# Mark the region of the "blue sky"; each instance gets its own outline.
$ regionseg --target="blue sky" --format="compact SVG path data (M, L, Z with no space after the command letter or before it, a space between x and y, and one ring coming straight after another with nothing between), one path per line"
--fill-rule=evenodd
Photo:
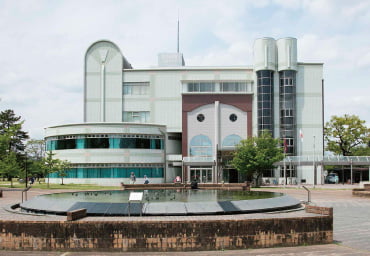
M302 62L324 62L325 94L325 112L327 121L332 115L357 114L370 125L370 32L370 1L320 0L251 0L239 1L235 0L223 1L211 0L157 1L82 1L0 0L0 99L0 110L11 108L25 120L25 128L32 138L43 138L44 127L66 123L83 122L83 60L86 49L94 42L101 39L109 39L118 45L125 56L134 67L156 66L158 52L170 52L176 50L176 33L178 12L180 17L180 48L184 55L186 64L190 66L251 65L253 61L252 45L256 38L267 36L276 38L287 37L296 37L298 41L298 60Z

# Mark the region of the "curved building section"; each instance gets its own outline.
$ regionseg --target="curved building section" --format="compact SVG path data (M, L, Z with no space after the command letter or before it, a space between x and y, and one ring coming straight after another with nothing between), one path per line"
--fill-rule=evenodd
M124 68L128 69L132 68L130 63L124 58L119 48L113 43L106 40L102 40L92 44L88 49L85 55L85 78L84 119L85 122L122 122L122 84L123 80L122 71Z
M296 75L298 67L297 64L297 40L294 38L285 38L277 40L278 54L279 87L279 101L280 123L280 138L282 138L284 145L284 152L289 155L295 155L296 151L296 117L297 113L296 108Z
M85 123L83 124L66 125L51 127L46 129L46 150L56 154L54 157L63 160L68 160L71 164L71 168L67 171L67 175L64 179L64 183L111 185L120 185L121 182L128 183L131 172L135 173L137 179L137 183L143 183L144 174L149 178L151 183L160 183L164 182L165 172L165 137L166 133L165 126L148 124L112 123ZM60 178L58 173L50 173L51 182L57 183Z
M254 64L257 77L257 106L258 132L269 131L273 136L274 124L274 111L273 107L274 103L273 99L274 97L274 72L276 69L276 46L274 38L262 38L256 40L254 46Z
M276 41L277 48L278 64L278 71L287 70L293 70L297 71L298 69L297 56L297 40L298 39L289 37L287 38L283 38Z

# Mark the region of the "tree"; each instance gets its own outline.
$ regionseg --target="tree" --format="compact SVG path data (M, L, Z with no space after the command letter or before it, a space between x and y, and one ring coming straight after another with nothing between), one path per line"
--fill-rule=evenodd
M258 181L259 178L264 170L271 169L273 168L273 164L283 159L284 158L283 149L280 145L280 140L272 138L270 133L266 132L262 132L258 137L252 137L241 141L237 146L234 156L233 160L231 162L232 166L242 173L245 173L250 180L254 177Z
M353 155L358 156L370 156L370 147L368 146L364 147L366 146L360 146L353 149Z
M0 134L2 134L6 133L9 129L13 129L13 134L11 138L11 140L9 140L8 149L18 154L23 152L25 148L24 141L28 139L29 137L27 133L22 130L23 121L19 121L21 120L21 116L16 116L13 110L8 109L4 111L0 112Z
M28 157L34 160L41 160L44 156L45 152L44 147L45 149L45 144L44 140L41 140L31 139L27 141L26 148L27 153Z
M20 173L20 171L15 152L11 151L9 147L11 141L15 134L17 128L16 126L18 125L14 125L7 128L6 128L0 132L0 172L2 175L2 177L7 177L11 182L11 187L12 185L12 177L17 177Z
M49 178L50 174L56 172L62 179L62 185L64 185L63 180L63 178L67 176L66 170L70 168L70 162L66 160L62 160L55 158L54 159L55 153L52 153L52 151L47 151L45 156L43 160L43 164L42 168L44 172L44 176L47 177L47 186L49 189Z
M11 187L13 187L13 183L12 178L15 177L19 176L21 169L17 162L16 156L15 153L10 151L1 159L0 164L0 172L7 177L8 177L11 183Z
M62 160L56 159L60 161L57 162L56 169L58 173L58 176L61 177L62 181L61 185L64 185L63 180L63 178L67 176L67 169L70 169L70 162L66 160Z
M365 121L360 119L357 115L349 115L345 114L343 117L335 116L335 115L331 117L330 121L325 124L324 133L325 139L327 142L327 150L334 152L336 154L340 154L344 156L350 156L355 154L356 149L365 145L369 143L370 129L365 125Z
M49 174L57 171L57 169L58 159L54 159L53 156L54 158L55 153L52 153L52 151L48 151L47 150L46 155L43 160L43 164L42 168L44 173L44 177L47 177L47 186L49 189Z
M43 171L42 167L44 155L45 155L45 151L44 149L45 147L44 140L39 140L31 139L29 140L28 140L26 145L27 159L27 165L28 173L29 173L33 176L42 177L43 175Z

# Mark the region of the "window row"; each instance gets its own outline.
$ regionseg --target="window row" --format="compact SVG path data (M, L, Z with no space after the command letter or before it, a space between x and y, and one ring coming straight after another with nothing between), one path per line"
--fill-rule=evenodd
M134 172L137 178L143 178L145 174L149 178L164 178L164 173L163 168L72 168L66 171L67 176L63 178L129 178L132 172ZM50 173L49 176L51 178L60 178L59 173L55 172L56 173Z
M47 138L50 140L55 140L72 139L76 139L95 138L143 138L156 139L160 139L164 137L159 135L138 134L75 134L74 135L70 135L52 136Z
M146 123L150 122L150 112L148 111L124 111L123 114L123 122L127 122L142 123Z
M149 82L124 82L123 85L123 94L126 95L148 95L149 93Z
M291 86L295 85L295 83L294 78L280 78L280 86Z
M283 138L294 138L296 136L296 132L294 126L289 126L291 127L281 127L280 130L280 137Z
M225 82L227 81L223 81L221 82L191 82L187 83L187 92L247 92L249 86L250 89L251 87L251 82L241 81L233 81Z
M293 109L283 109L280 111L281 117L294 117L294 113Z
M164 144L162 139L156 139L134 138L87 138L83 139L73 139L51 140L46 140L46 150L50 151L51 150L79 149L92 149L105 148L120 149L118 148L127 149L164 149Z
M246 91L247 87L247 83L245 82L220 82L220 90L223 92L242 92Z
M215 83L213 82L192 82L187 84L188 88L188 92L214 92L215 90Z

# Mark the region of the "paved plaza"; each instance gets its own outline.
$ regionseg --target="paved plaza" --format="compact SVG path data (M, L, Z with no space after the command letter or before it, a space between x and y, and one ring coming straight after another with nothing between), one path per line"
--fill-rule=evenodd
M276 255L305 255L309 256L324 255L370 255L370 198L366 198L352 197L352 193L351 189L357 187L357 185L323 185L311 190L311 199L312 203L320 206L330 207L334 207L334 237L335 243L327 245L303 246L299 247L273 248L262 249L197 252L155 253L151 252L145 253L131 253L75 252L24 252L0 251L0 255L54 255L114 255L174 255L178 256L185 255ZM3 220L43 220L56 221L65 220L66 216L39 216L16 214L5 211L3 206L15 203L21 201L21 192L15 191L4 191L4 197L0 199L0 218ZM307 192L302 188L296 188L289 187L285 188L277 188L261 189L263 190L286 193L300 200L307 201ZM28 198L41 194L57 192L56 190L49 190L51 191L31 189L28 193ZM85 220L92 221L103 217L89 217ZM113 219L119 221L120 218L128 218L126 217L113 217ZM249 216L255 218L262 217L262 215ZM304 213L295 213L299 215ZM203 216L195 216L198 218Z

